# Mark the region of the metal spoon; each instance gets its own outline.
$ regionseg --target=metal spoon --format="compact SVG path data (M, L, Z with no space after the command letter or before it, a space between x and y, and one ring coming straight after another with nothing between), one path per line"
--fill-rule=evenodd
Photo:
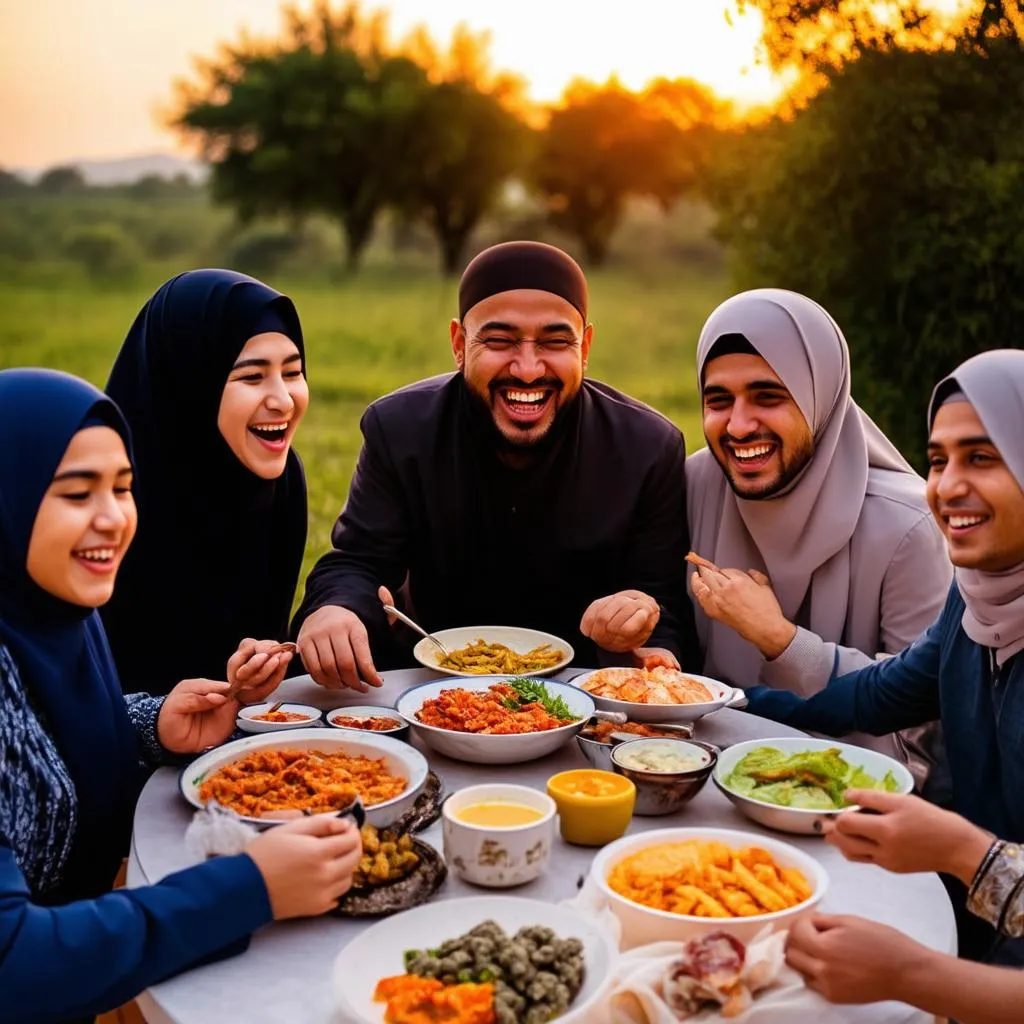
M435 637L426 631L413 620L392 605L384 603L383 607L386 613L392 615L429 640L440 650L445 657L450 657L450 653L446 647Z

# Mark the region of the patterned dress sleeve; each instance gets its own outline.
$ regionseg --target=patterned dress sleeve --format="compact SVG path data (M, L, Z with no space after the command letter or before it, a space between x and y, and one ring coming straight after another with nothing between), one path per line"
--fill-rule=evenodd
M173 762L173 756L159 742L156 729L157 721L164 698L151 696L145 693L126 694L125 699L126 708L139 739L141 756L144 763L150 768Z
M1024 937L1024 847L999 840L993 844L975 876L968 894L968 907L971 912L992 924L1000 933L1017 938Z

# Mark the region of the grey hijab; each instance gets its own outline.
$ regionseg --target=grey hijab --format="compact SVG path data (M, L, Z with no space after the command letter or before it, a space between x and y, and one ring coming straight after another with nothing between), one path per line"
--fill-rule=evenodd
M971 405L1019 486L1024 492L1024 351L1003 349L984 352L966 361L934 389L929 409L929 427L933 424L937 409L959 391ZM998 665L1002 664L1024 648L1024 562L1004 571L995 573L955 567L955 579L966 604L962 624L965 632L976 643L995 649Z
M832 642L843 643L852 575L879 567L851 565L850 544L867 492L890 495L920 505L924 482L851 397L849 351L836 321L817 303L799 294L781 289L758 289L730 297L711 314L701 333L696 354L700 381L712 346L723 335L742 334L786 385L813 432L814 456L786 491L767 500L738 499L718 464L706 449L688 459L687 486L690 497L692 542L696 551L724 567L763 570L769 577L786 617ZM763 659L757 649L728 627L697 614L706 662L738 686L756 683ZM893 553L882 544L871 552L887 566Z

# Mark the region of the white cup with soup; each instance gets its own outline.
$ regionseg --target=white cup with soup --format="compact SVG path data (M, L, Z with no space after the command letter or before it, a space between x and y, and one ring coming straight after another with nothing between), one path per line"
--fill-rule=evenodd
M548 795L530 787L506 784L483 784L460 789L447 798L443 806L442 822L445 859L450 869L467 882L491 888L504 888L520 885L538 878L549 861L555 834L556 804Z

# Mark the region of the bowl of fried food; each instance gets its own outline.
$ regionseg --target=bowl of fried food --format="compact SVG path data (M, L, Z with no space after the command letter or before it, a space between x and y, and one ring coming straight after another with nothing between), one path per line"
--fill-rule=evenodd
M499 626L478 626L441 630L432 634L449 652L446 657L432 641L424 637L413 647L413 655L423 666L442 673L455 676L493 675L514 676L518 675L543 676L555 674L570 664L574 656L573 648L565 641L551 634L526 628Z
M903 764L879 752L832 740L807 737L785 737L742 742L732 745L723 752L712 776L718 788L740 812L763 826L794 834L821 835L821 821L846 812L851 806L844 793L848 789L875 789L899 793L910 793L914 785L913 776Z
M409 726L397 713L396 709L389 707L379 707L366 705L341 707L328 712L325 717L329 726L340 729L346 729L388 736L398 739L405 739L409 732Z
M673 828L628 835L600 850L591 865L591 876L623 927L622 949L663 940L679 940L719 930L746 943L765 928L771 931L786 929L817 906L829 886L828 875L818 861L794 846L770 837L726 829L702 828Z
M366 822L360 830L362 842L362 857L353 877L352 888L341 899L334 913L339 916L356 917L377 916L399 912L421 904L430 899L448 876L444 860L435 848L406 832L378 828Z
M292 818L317 814L338 814L360 797L370 824L384 828L398 820L415 802L427 779L429 766L421 753L405 743L385 736L319 728L249 736L210 750L183 768L178 785L183 798L198 809L212 802L239 815L240 819L261 828Z
M428 682L410 688L400 695L395 709L430 750L454 759L481 764L511 764L537 759L554 751L575 736L594 712L594 702L586 693L566 683L532 678L485 676Z
M622 723L596 716L587 723L576 737L576 743L583 755L592 766L603 771L613 771L611 752L614 745L637 738L692 739L694 732L693 723L651 723L628 721Z
M663 666L651 668L610 667L585 673L575 677L571 682L592 696L599 710L622 713L635 722L664 723L693 722L721 708L745 699L743 691L708 677L683 672Z

